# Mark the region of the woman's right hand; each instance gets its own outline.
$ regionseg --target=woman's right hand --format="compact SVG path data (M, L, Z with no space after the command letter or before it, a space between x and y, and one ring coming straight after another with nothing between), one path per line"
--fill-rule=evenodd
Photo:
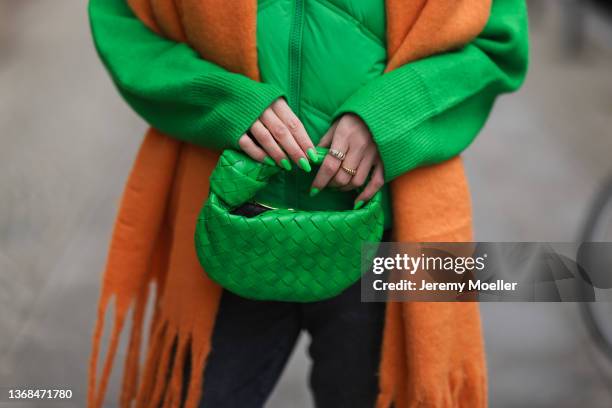
M317 161L317 155L313 144L302 123L294 113L283 98L279 98L272 103L251 126L248 133L241 136L238 143L241 149L248 155L255 160L269 164L275 163L286 170L292 169L289 158L305 171L310 172L311 168L308 158L313 161Z

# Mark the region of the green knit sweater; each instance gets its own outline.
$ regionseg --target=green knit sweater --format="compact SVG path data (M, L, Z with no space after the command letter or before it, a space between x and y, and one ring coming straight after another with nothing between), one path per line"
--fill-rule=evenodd
M524 0L494 0L490 18L484 30L475 40L458 50L426 58L406 65L367 82L342 102L332 117L351 112L360 116L368 126L379 149L387 181L420 166L441 162L459 154L471 143L485 122L496 98L499 94L517 89L523 80L527 69L528 43L527 18ZM257 82L202 59L187 45L173 42L155 34L133 15L124 0L90 0L90 16L93 35L99 53L120 93L133 109L155 128L178 139L206 147L239 149L237 141L273 100L287 94L288 90L270 83Z

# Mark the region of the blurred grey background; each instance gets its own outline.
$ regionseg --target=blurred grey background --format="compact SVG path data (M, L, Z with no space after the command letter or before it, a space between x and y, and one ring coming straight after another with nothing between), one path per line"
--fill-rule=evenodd
M0 386L71 388L75 394L73 401L58 406L84 406L90 338L106 250L122 187L146 126L118 97L95 54L88 30L85 0L0 0ZM473 194L477 239L507 241L575 241L592 196L612 170L612 24L599 9L571 0L536 0L531 2L532 54L529 78L520 93L500 98L486 128L465 155ZM612 407L612 368L595 349L584 328L576 304L482 304L490 378L491 407ZM306 384L308 364L304 349L308 339L303 338L268 406L274 408L311 406ZM122 362L118 359L106 406L116 406L117 374Z

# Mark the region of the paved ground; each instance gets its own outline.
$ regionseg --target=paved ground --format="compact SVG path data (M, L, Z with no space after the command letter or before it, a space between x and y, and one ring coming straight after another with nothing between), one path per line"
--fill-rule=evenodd
M118 98L95 56L88 33L84 1L56 0L0 0L0 242L0 386L66 386L76 391L75 406L83 406L89 340L106 246L123 182L145 126ZM527 84L519 94L500 99L487 127L466 155L474 199L477 236L480 240L531 240L570 241L575 239L590 197L612 169L612 77L612 51L604 46L610 39L598 20L588 21L587 48L581 58L569 58L560 52L559 1L541 0L534 10L532 68ZM483 309L490 370L492 407L607 407L612 406L612 369L604 364L584 332L574 304L484 304ZM304 352L304 338L269 405L273 408L310 406L305 386L308 364Z

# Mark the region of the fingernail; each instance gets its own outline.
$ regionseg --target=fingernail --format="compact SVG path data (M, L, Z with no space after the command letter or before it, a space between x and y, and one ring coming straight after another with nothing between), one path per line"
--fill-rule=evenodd
M354 206L354 210L358 210L359 209L364 205L364 201L362 200L358 201L357 201Z
M316 196L320 191L318 188L314 187L310 189L309 196L312 197Z
M319 161L319 157L315 149L311 148L309 148L306 153L307 153L308 156L313 163L318 163Z
M288 171L290 171L292 167L288 159L286 158L285 158L280 161L280 163L281 167Z
M305 157L301 157L298 161L299 166L306 172L310 172L311 171L311 167L308 161Z
M273 159L269 156L267 156L263 159L263 163L270 166L275 166L276 164Z

